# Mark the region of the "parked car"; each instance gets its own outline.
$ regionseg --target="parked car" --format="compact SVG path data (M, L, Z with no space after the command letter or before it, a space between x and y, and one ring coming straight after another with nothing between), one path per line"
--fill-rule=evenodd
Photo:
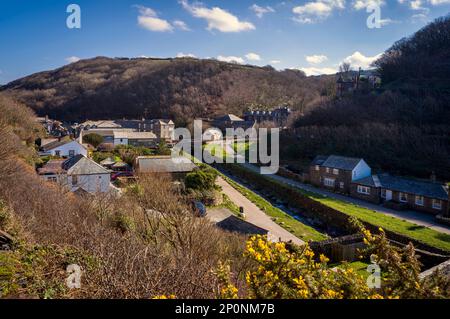
M112 181L114 181L118 179L120 177L134 177L134 173L132 172L127 171L125 172L118 172L112 173L111 178Z
M206 207L202 202L197 201L193 201L192 204L192 206L195 212L201 217L205 217L207 212Z

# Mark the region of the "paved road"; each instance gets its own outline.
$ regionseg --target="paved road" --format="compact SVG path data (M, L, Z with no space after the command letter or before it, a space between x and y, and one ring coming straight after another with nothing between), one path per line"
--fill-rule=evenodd
M443 233L450 234L450 227L437 223L434 216L423 213L408 210L404 211L398 211L384 207L383 206L370 203L357 199L338 194L296 181L277 175L265 175L267 177L282 183L301 189L324 195L329 197L334 198L361 206L382 214L395 217L418 225L427 227ZM258 173L260 172L258 167L251 164L240 164L248 169Z
M219 177L216 183L223 188L223 193L227 195L236 205L240 207L244 207L244 211L246 216L245 220L257 226L265 229L269 231L269 236L272 241L278 241L281 237L281 240L286 242L292 240L293 243L300 245L304 243L303 241L286 230L273 221L270 217L266 214L258 207L243 195L229 184L223 178Z

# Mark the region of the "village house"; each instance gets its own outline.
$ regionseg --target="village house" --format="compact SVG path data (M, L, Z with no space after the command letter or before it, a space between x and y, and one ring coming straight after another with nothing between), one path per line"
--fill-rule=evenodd
M141 146L152 148L156 147L158 140L157 136L151 132L133 132L113 131L114 143L113 141L114 147L121 145L127 145L136 147Z
M220 208L218 209L211 209L207 211L206 217L214 224L219 228L226 231L239 234L248 236L255 235L270 236L269 231L244 220L244 219L235 216L232 212L225 208Z
M155 119L150 121L150 130L157 136L158 140L163 140L168 143L172 143L175 139L175 123L171 120L159 119Z
M288 120L292 112L289 107L280 107L271 111L259 110L255 110L249 111L244 114L245 121L255 121L258 123L270 122L275 126L281 128L286 127L288 123Z
M332 156L317 156L310 165L309 172L309 179L310 183L316 186L342 193L349 194L350 192L351 183L356 180L371 176L371 169L362 158L354 158L331 155Z
M189 159L185 157L157 156L141 156L136 158L134 169L138 174L147 173L159 173L172 174L173 176L182 177L186 174L196 169L196 165Z
M360 68L358 72L351 71L342 73L339 74L336 84L337 96L341 96L347 93L351 93L358 90L368 90L378 88L381 84L381 78L372 71L370 70L365 70L365 71Z
M171 120L155 119L149 120L145 119L139 120L125 120L111 120L91 121L87 121L81 124L77 124L72 127L76 136L80 136L94 133L102 136L105 143L114 143L114 134L127 133L142 133L143 137L147 133L153 133L159 141L163 140L166 142L171 143L175 138L174 134L175 130L175 123Z
M223 135L221 131L219 129L215 128L208 128L203 134L202 139L203 141L208 142L218 141L223 139Z
M378 204L383 203L388 205L392 203L393 208L406 208L433 214L436 215L449 215L449 195L448 190L445 185L436 182L430 181L417 180L401 177L392 176L388 174L380 174L367 177L353 182L351 188L351 196Z
M76 140L65 139L67 140L57 140L46 144L41 146L39 154L43 156L65 157L63 158L73 157L79 155L87 156L88 152L87 148Z
M56 137L63 137L69 135L69 130L64 126L62 122L50 119L49 119L48 115L44 117L38 117L36 118L36 122L42 125L47 133L51 136Z
M217 118L213 121L213 126L223 131L224 135L226 133L226 129L228 128L233 129L242 129L245 131L248 129L254 128L256 125L256 121L252 120L251 121L247 121L235 115L231 114L227 114L227 115Z
M42 168L38 169L38 174L45 180L51 182L55 182L67 187L73 192L82 191L93 194L96 193L107 193L110 189L110 171L104 168L90 159L82 155L77 155L65 160L61 159L55 160L51 160L46 164Z

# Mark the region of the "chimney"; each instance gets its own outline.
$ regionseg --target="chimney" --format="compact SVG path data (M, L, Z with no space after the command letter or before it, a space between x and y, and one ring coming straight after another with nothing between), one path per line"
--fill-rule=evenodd
M436 182L437 178L435 173L434 170L431 174L430 179L432 182Z

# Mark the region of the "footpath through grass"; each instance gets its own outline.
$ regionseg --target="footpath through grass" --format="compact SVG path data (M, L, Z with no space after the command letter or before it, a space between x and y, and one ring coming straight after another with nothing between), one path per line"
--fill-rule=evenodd
M220 176L234 188L249 200L257 206L264 212L271 217L273 221L300 239L306 242L311 241L321 241L327 239L327 235L320 232L309 226L302 223L287 213L276 207L275 207L269 202L257 194L226 176L218 170L209 165L208 166L215 170L218 174ZM198 163L193 156L185 153L184 155L188 157L193 161ZM235 205L230 205L228 202L229 209L235 212Z
M278 224L285 229L297 237L305 241L321 241L327 239L327 236L321 233L313 228L302 223L290 215L278 208L273 206L272 204L257 194L226 176L218 171L221 177L244 196L257 206L269 216Z

